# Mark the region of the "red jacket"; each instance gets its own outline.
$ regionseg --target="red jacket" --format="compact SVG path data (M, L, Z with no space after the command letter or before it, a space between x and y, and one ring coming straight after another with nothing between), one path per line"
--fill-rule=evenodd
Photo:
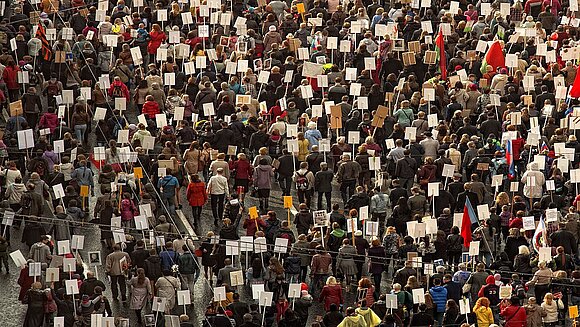
M146 115L147 117L151 119L155 119L155 115L160 113L159 104L155 101L146 101L143 105L142 110L142 114Z
M39 124L39 128L49 128L51 132L52 133L58 126L59 121L58 118L57 114L53 113L44 113L41 117Z
M186 196L191 207L200 207L204 205L208 198L206 191L205 183L201 182L190 182L187 187Z
M6 66L2 77L8 89L11 90L19 89L20 87L19 83L17 81L17 72L20 71L20 67L14 66L16 67Z
M519 306L515 306L511 305L502 309L500 315L506 320L504 326L505 327L527 327L527 316L525 308Z
M230 161L229 163L229 167L230 171L236 170L236 179L241 180L249 180L252 175L252 168L250 162L247 160L237 160L235 161Z
M150 39L148 46L148 53L151 54L156 54L158 49L163 41L167 38L164 32L160 32L152 31L153 32L149 33Z
M343 303L342 290L341 286L337 284L338 285L325 285L322 290L320 296L319 301L322 302L324 301L325 310L328 311L330 310L330 305L334 303L338 306Z
M248 218L244 221L243 226L246 230L246 236L255 236L255 234L258 230L258 227L260 231L264 230L266 226L266 224L264 220L260 218L256 219L252 219Z
M128 103L130 100L130 93L127 86L122 82L120 81L113 81L110 86L108 92L109 97L110 96L113 96L113 93L116 86L120 87L124 97L125 97Z

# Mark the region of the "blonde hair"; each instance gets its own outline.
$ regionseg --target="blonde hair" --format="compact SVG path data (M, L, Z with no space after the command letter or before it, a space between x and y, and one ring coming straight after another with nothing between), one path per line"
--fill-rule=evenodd
M335 277L333 276L329 276L326 281L326 285L336 285L337 283L337 281Z
M530 253L529 248L525 245L520 245L518 248L519 254L525 255L529 255ZM545 266L545 262L544 260L544 264ZM540 261L539 265L541 263Z

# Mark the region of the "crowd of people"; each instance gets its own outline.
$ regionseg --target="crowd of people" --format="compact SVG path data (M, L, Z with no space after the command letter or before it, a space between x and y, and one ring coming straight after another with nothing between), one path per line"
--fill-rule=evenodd
M0 147L0 230L0 270L20 269L18 301L27 307L20 323L26 327L121 326L222 326L405 327L409 326L556 327L576 321L580 299L578 184L580 145L576 133L580 91L577 2L555 0L499 1L266 0L144 1L43 0L0 2L0 100L4 127Z

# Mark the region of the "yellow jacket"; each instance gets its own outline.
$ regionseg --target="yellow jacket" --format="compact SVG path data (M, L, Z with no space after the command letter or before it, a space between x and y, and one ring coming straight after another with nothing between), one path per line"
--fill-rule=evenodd
M489 327L489 325L494 323L494 319L493 314L491 308L482 306L478 307L478 308L474 307L474 310L473 310L476 315L477 319L477 326L480 327Z
M309 141L306 139L302 140L298 140L298 148L299 150L297 158L299 162L305 161L306 157L309 153L309 149L308 151L309 145Z

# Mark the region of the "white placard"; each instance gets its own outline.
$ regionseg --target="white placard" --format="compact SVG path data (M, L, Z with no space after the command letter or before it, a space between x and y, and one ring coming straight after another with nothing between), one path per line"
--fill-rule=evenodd
M69 295L74 295L79 294L78 281L75 279L71 279L73 280L66 280L65 282L66 294Z

